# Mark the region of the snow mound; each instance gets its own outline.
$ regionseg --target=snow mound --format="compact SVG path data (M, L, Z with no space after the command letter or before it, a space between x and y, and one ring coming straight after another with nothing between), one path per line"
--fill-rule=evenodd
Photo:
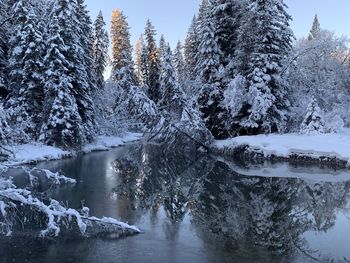
M12 150L14 157L10 161L11 165L16 165L32 163L43 161L52 160L56 160L65 158L71 156L71 153L54 147L38 143L33 144L28 144L13 146Z
M282 135L268 135L246 136L242 136L225 140L218 140L213 143L211 147L214 151L218 151L222 153L231 152L235 149L246 146L255 151L260 152L267 158L274 156L288 159L294 156L309 157L314 159L325 158L333 158L350 163L350 135L346 134L317 134L311 135L289 134Z
M123 136L124 137L103 136L99 136L96 141L87 145L83 147L83 151L84 153L88 153L96 151L105 151L110 149L113 148L121 146L126 143L136 141L140 139L143 135L140 133L128 133Z

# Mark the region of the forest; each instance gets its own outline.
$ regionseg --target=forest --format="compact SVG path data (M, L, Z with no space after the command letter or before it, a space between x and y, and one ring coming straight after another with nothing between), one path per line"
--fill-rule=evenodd
M39 142L67 149L76 149L92 141L100 134L116 135L124 130L136 130L153 134L157 140L175 139L180 130L206 144L214 138L224 139L242 135L295 132L308 133L324 133L337 132L349 125L348 90L350 72L348 39L335 36L332 32L322 28L316 15L308 37L296 40L290 27L291 17L285 4L278 0L260 1L204 0L193 20L183 43L179 42L173 51L162 34L157 44L157 32L149 19L146 24L145 31L133 49L126 15L120 10L113 10L110 38L101 12L93 23L83 0L68 0L46 1L37 0L25 1L1 0L0 89L1 149L4 156L7 145ZM112 66L112 77L105 82L103 75L108 64ZM112 53L109 57L110 41Z
M127 14L119 9L110 10L112 14L109 29L101 10L96 18L91 17L85 0L0 0L0 235L10 236L20 217L23 224L33 220L41 230L40 236L59 236L65 229L72 230L72 221L76 231L88 237L106 233L118 233L117 237L137 234L143 232L139 228L104 216L99 218L89 215L90 209L81 201L80 208L73 209L52 197L54 186L66 190L86 182L64 176L61 171L22 165L35 165L39 162L68 157L79 158L85 153L109 149L139 139L138 148L126 150L126 156L98 169L112 170L121 178L118 186L112 189L109 198L119 197L126 198L136 211L151 208L154 214L162 206L168 219L176 223L184 221L186 213L191 213L201 234L210 228L213 235L219 233L230 239L237 234L242 239L256 237L256 244L288 253L304 240L299 236L310 229L329 230L335 225L337 200L342 211L348 209L349 183L335 181L315 183L302 179L245 178L240 176L248 169L269 159L313 161L339 168L350 168L350 154L349 132L350 124L350 43L348 37L340 37L324 27L316 14L313 19L308 36L296 39L291 27L292 16L283 0L202 0L188 28L185 38L174 47L169 44L166 37L154 27L151 19L145 21L144 33L132 44ZM237 159L237 167L227 160L215 160L226 154ZM21 148L31 159L19 161L17 151ZM286 225L295 230L290 237L282 236ZM48 148L59 152L58 156L42 156ZM82 162L81 170L92 165ZM18 174L26 181L18 184ZM325 194L328 190L332 192L333 199ZM218 223L218 213L224 219ZM298 173L297 164L292 173ZM187 157L195 158L192 164ZM112 74L106 78L109 68Z

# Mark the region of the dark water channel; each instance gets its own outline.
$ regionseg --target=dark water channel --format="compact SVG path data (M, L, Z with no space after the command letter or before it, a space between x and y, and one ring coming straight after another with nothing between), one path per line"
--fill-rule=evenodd
M137 226L144 230L142 234L117 240L107 239L60 238L49 240L36 239L24 236L17 236L10 238L0 238L0 262L181 262L325 262L333 260L337 262L349 262L350 256L350 173L346 171L333 171L310 167L295 167L285 164L259 166L224 160L198 153L184 153L180 151L166 151L160 147L132 145L107 152L94 153L73 159L38 164L38 167L62 172L67 176L76 178L78 182L75 186L65 186L52 191L52 197L68 204L74 208L80 208L82 200L90 209L91 215L113 217Z

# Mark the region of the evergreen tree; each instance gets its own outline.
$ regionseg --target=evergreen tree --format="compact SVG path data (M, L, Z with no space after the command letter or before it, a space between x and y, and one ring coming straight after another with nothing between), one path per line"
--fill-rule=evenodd
M197 26L197 19L195 15L192 20L192 22L186 36L184 46L184 58L186 75L186 79L189 80L193 80L197 77L196 76L195 70L197 62L196 61L196 57L198 50L198 36L197 29L196 24Z
M240 113L239 124L245 132L249 133L274 132L283 130L286 119L289 106L289 102L286 96L287 89L285 84L280 75L282 68L283 59L287 56L290 50L293 37L289 24L291 17L286 11L286 5L280 0L254 0L247 8L240 32L238 51L236 55L238 73L247 79L247 100Z
M217 38L218 45L222 53L221 59L221 63L225 66L230 62L235 52L237 44L238 36L238 30L240 26L240 22L242 14L242 5L241 1L233 0L213 0L212 3L213 6L211 10L213 18L216 22L215 34Z
M70 72L71 63L67 58L67 53L68 47L64 40L68 36L64 35L66 30L62 27L67 21L68 17L60 17L53 15L48 33L49 37L48 41L49 49L45 59L45 64L47 68L45 83L45 93L46 105L45 112L46 118L41 130L41 140L50 145L55 145L61 147L80 146L84 141L83 133L81 135L82 125L82 121L79 115L77 103L74 97L74 79ZM56 6L57 11L68 7L63 5Z
M46 74L45 79L45 100L46 102L44 123L42 127L41 139L48 144L65 147L74 146L78 146L86 142L92 141L95 135L95 130L94 107L91 97L92 89L89 81L88 64L85 59L91 55L86 53L88 48L83 46L89 42L82 42L82 34L86 34L85 30L89 23L82 15L82 1L79 9L79 3L74 0L59 0L54 3L48 35L48 51L45 57Z
M108 49L109 43L108 34L105 28L106 24L104 21L102 12L100 11L95 21L94 26L94 43L93 47L94 65L96 76L97 88L100 89L103 87L104 83L104 75L105 69L108 63Z
M132 56L132 47L130 43L130 37L129 28L128 24L126 20L126 16L119 10L114 10L112 14L111 28L112 46L112 75L115 80L120 82L120 86L126 89L130 84L134 84L136 81L134 74L134 70Z
M0 103L0 145L6 145L9 141L10 136L11 132L10 128L8 124L8 117L5 111L2 103ZM0 150L0 156L1 154L1 148Z
M192 143L197 141L206 143L211 140L211 134L206 128L204 123L201 118L198 110L191 105L182 88L177 81L176 72L172 60L173 58L170 47L168 45L161 66L161 72L160 81L161 89L163 92L162 98L159 104L161 110L164 118L162 118L159 124L156 128L160 128L157 132L156 139L163 142L166 142L171 145L174 143L180 144L184 147L188 147Z
M167 115L171 113L172 119L180 120L182 112L185 102L185 95L183 91L180 87L176 77L176 72L172 60L172 55L171 50L169 46L167 46L164 52L164 58L161 65L161 71L160 82L161 90L163 91L163 95L160 104L165 110Z
M142 70L142 50L144 46L143 36L140 36L137 41L135 47L135 67L136 77L138 84L142 85L144 84Z
M222 68L221 62L220 62L222 53L218 45L216 34L216 22L212 10L214 6L209 3L206 6L206 10L205 17L201 19L202 22L199 33L200 37L199 48L196 57L197 66L195 70L203 86L198 98L198 103L207 127L212 133L215 138L224 138L226 135L226 129L224 120L226 114L224 108L221 107L221 103L223 99L223 88L221 85L221 79L220 75Z
M8 36L10 31L9 30L8 15L3 7L5 4L5 0L0 0L0 6L2 7L0 10L0 24L2 25L0 28L0 100L6 98L8 94L8 87L7 82L8 78L7 69L8 53L9 41Z
M96 133L95 108L92 99L92 97L97 88L96 79L96 74L94 68L95 67L93 53L93 31L92 22L85 4L85 0L77 0L74 16L77 23L76 26L78 33L78 43L74 44L77 46L76 55L79 60L75 62L77 66L74 68L76 72L75 79L77 83L76 93L74 95L77 103L79 114L82 120L83 126L82 124L83 131L82 131L87 142L90 142L95 139Z
M313 96L310 103L308 106L306 115L300 128L300 133L305 134L315 134L324 133L325 131L325 123L322 112L321 111L318 105L317 101Z
M161 99L161 94L159 82L160 66L158 49L155 40L156 32L150 20L148 20L146 24L145 33L144 32L145 42L144 57L145 61L144 66L144 71L143 69L145 83L148 87L148 95L150 99L157 103Z
M206 9L205 17L201 20L202 22L199 33L201 37L199 44L199 48L196 57L197 64L195 70L203 83L214 83L217 79L218 75L218 71L221 65L220 66L221 51L218 46L217 39L215 33L215 21L211 13L211 6L207 4Z
M167 49L168 47L166 42L165 39L164 35L162 34L160 38L158 52L160 65L162 64L165 59L165 57L167 53Z
M184 84L185 76L185 67L183 53L183 47L180 41L178 41L176 48L174 52L174 56L173 61L176 72L176 75L179 83L182 85Z
M312 27L310 31L310 33L308 37L309 42L310 41L319 37L321 29L320 23L319 22L318 17L319 16L315 15Z
M201 31L201 28L203 24L203 22L206 18L208 9L209 6L212 2L208 0L202 0L199 9L197 19L197 30L198 32Z
M38 17L34 12L33 7L26 1L20 0L14 6L15 29L9 42L11 48L8 68L10 76L11 94L7 105L12 109L10 111L14 124L21 125L20 129L32 139L36 139L39 134L41 123L44 97L43 84L43 55L45 48L42 31L43 31L42 25Z

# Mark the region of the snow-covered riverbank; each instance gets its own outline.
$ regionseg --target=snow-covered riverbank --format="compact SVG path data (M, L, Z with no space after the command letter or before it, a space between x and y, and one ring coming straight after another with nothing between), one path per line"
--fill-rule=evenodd
M56 160L70 157L74 154L69 151L65 151L61 149L54 147L45 145L38 143L31 144L27 144L14 146L10 148L13 153L9 161L2 164L11 165L19 165L39 162L42 161ZM143 135L139 133L127 133L123 136L118 137L114 137L102 136L98 137L96 141L87 145L83 147L82 152L84 153L88 153L96 151L102 151L121 146L126 143L135 141L139 140Z
M349 166L350 162L350 135L347 131L341 134L329 134L307 135L294 134L272 135L242 136L225 140L218 140L213 143L211 147L213 152L226 155L233 156L237 154L244 154L266 159L273 159L294 160L298 159L306 161L324 162L345 165Z

